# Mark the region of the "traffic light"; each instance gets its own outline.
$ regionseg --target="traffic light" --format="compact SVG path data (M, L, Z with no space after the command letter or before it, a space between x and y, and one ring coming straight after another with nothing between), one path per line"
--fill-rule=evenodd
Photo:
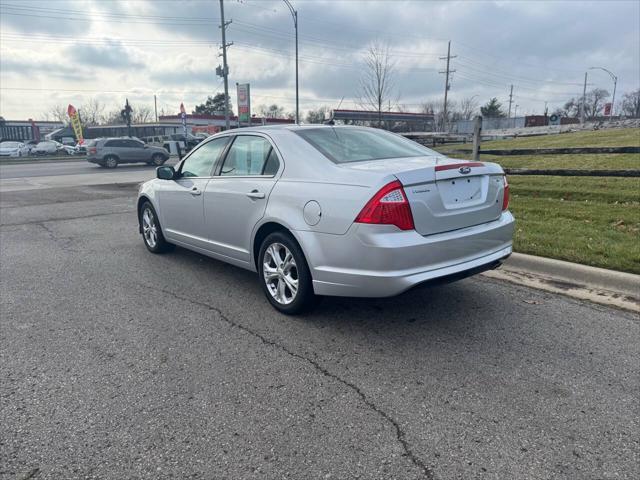
M131 123L132 109L128 102L128 98L126 102L124 109L121 110L121 115L123 119L129 127Z

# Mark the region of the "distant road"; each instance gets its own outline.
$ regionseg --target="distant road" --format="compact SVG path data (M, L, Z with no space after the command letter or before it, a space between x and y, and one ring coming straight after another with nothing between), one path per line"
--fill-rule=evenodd
M84 160L59 162L37 162L21 164L0 165L0 179L52 176L86 174L98 174L115 172L124 173L144 172L145 171L153 172L154 167L142 164L119 165L116 169L109 170L90 163ZM165 165L175 165L177 159L170 159Z

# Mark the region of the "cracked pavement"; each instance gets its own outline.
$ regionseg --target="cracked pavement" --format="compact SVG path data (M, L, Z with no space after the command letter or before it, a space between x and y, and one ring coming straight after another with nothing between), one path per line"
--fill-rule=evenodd
M285 317L271 309L253 274L182 249L160 256L147 253L138 234L134 208L136 186L102 185L3 193L0 202L0 479L150 478L263 479L448 479L452 478L529 479L637 478L639 474L639 323L636 315L480 277L446 285L417 289L397 298L376 300L327 298L307 317Z

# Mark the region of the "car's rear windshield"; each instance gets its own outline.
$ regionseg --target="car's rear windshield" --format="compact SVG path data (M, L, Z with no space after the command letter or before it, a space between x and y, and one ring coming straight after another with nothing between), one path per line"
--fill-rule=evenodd
M394 134L382 130L359 128L341 128L324 127L320 128L306 128L294 131L300 136L335 163L344 163L406 157L437 155L437 153L417 143Z

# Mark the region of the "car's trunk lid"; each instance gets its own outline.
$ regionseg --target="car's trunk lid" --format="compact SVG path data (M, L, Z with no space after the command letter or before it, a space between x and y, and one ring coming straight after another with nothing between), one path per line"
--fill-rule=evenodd
M354 164L348 166L360 170L385 172L393 174L402 183L412 211L416 231L424 236L458 229L485 223L499 218L502 212L503 172L500 166L492 163L474 162L451 159L441 156L432 157L414 157L399 159L380 160L358 165Z

